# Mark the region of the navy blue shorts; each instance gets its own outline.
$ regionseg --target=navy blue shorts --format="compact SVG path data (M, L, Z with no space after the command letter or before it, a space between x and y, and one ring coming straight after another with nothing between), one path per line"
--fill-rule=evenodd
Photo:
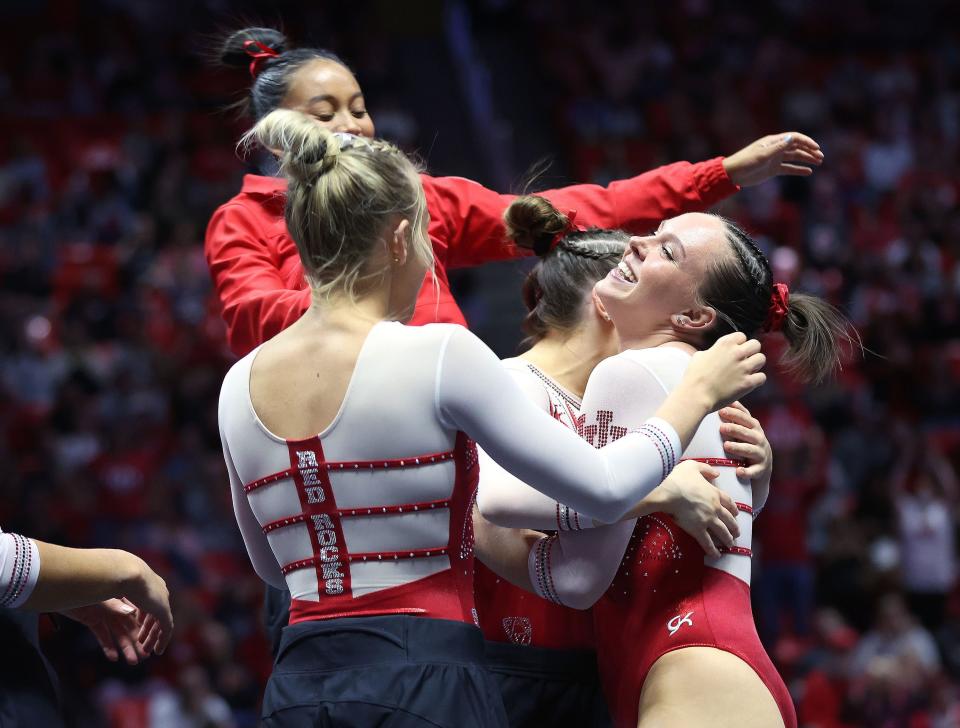
M588 650L561 650L487 641L486 645L487 665L499 686L511 728L542 728L574 726L589 728L606 728L612 725L598 675L595 652Z
M507 720L495 681L484 666L484 641L478 628L459 622L408 616L375 616L306 622L288 626L283 631L279 653L265 692L262 710L263 725L267 728L322 726L370 728L381 727L507 728Z

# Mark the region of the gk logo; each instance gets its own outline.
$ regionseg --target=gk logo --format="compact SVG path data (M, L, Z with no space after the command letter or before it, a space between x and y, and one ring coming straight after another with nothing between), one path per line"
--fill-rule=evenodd
M671 636L674 636L679 629L685 624L686 624L692 627L693 623L690 618L694 612L690 610L685 616L678 615L669 620L667 624L667 628Z

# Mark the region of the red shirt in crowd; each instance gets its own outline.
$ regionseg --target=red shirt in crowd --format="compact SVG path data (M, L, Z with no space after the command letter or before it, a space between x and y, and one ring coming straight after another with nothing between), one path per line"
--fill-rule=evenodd
M307 309L311 300L295 244L287 233L283 215L285 180L247 174L240 193L215 211L206 233L205 252L228 329L228 344L239 357L245 354L298 319ZM505 241L501 215L515 196L496 193L466 178L421 175L430 216L429 231L436 259L437 292L429 275L423 286L411 324L442 322L467 324L450 291L446 270L513 258L525 254ZM563 211L577 211L577 223L646 234L662 220L685 212L703 210L737 191L738 187L728 178L720 158L698 163L677 162L607 186L577 185L540 193Z

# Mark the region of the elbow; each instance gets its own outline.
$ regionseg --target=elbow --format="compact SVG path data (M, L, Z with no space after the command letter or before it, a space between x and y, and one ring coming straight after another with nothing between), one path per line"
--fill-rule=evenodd
M477 491L476 506L481 516L487 521L495 525L508 528L514 527L510 517L511 513L509 507L495 499L490 498L485 495L486 491L482 488Z
M585 579L576 579L565 585L561 598L564 606L578 610L587 610L591 608L595 605L602 593L598 593L591 582Z

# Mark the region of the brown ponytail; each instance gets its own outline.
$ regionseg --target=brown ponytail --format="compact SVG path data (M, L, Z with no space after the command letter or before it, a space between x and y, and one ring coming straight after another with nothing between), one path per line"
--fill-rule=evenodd
M749 235L733 222L721 218L733 256L725 256L713 265L698 293L701 304L714 308L717 312L717 323L706 335L704 344L708 346L724 335L738 330L753 337L762 331L769 318L774 284L771 267L766 257ZM843 345L862 349L859 335L849 322L838 310L822 299L802 293L790 293L785 316L780 328L790 346L783 360L788 372L803 380L818 383L829 377L840 367Z

